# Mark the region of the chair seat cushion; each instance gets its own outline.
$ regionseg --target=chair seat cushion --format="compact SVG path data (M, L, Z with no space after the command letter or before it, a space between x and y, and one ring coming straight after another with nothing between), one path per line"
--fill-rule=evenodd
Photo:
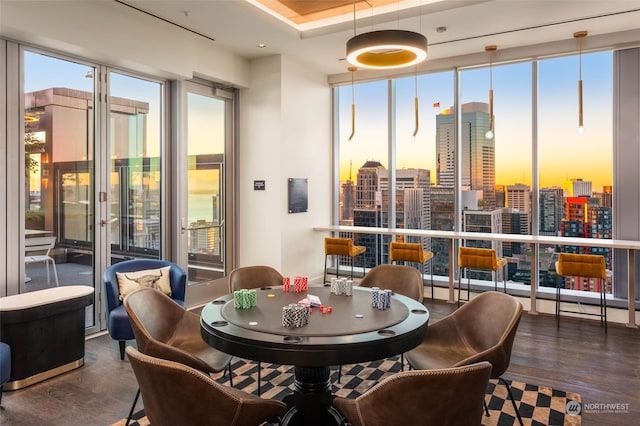
M130 340L135 339L128 315L123 304L122 304L110 311L108 318L108 327L109 333L114 340Z
M127 295L141 287L149 287L157 289L161 291L166 295L171 296L170 269L172 267L169 266L158 269L153 269L130 272L116 272L119 288L120 300L124 300Z
M457 366L460 361L465 360L478 353L468 346L459 345L431 345L423 343L416 348L406 353L405 357L411 366L421 370L447 368Z

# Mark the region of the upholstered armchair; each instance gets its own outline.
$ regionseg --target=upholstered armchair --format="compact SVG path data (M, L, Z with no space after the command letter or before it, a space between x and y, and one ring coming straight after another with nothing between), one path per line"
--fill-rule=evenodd
M424 425L453 426L470 425L480 425L482 416L483 402L491 371L491 364L485 361L466 366L441 369L400 372L382 381L356 399L337 397L333 400L333 405L351 426Z
M141 353L132 347L127 347L126 351L141 390L146 414L152 425L156 426L171 425L221 425L254 426L275 419L279 422L279 417L285 414L287 407L282 401L261 398L240 390L220 385L205 374L189 366L171 361L154 357Z
M265 265L258 265L254 266L239 267L233 270L229 276L229 292L232 293L235 291L243 289L252 289L268 287L274 288L279 288L283 283L283 276L275 268ZM261 396L261 363L258 361L258 396Z
M133 340L134 336L128 316L120 297L120 290L117 273L137 273L148 270L157 270L162 268L169 267L169 277L171 293L169 297L183 307L184 305L187 276L185 272L179 265L168 261L153 259L134 259L120 262L111 266L104 271L103 276L103 280L105 287L105 295L107 311L107 325L108 331L111 337L119 342L120 357L123 361L125 352L125 342L128 340Z
M497 379L506 386L520 425L523 424L509 384L502 376L509 367L513 345L523 310L522 303L514 297L503 293L491 291L480 294L449 315L428 327L420 345L404 355L411 367L422 370L456 367L484 361L490 362L492 366L491 378Z

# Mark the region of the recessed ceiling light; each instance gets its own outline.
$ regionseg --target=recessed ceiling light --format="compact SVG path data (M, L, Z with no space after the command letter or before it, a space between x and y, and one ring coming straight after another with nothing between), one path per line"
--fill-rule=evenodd
M265 48L266 46L266 44L260 43L256 46L260 48Z

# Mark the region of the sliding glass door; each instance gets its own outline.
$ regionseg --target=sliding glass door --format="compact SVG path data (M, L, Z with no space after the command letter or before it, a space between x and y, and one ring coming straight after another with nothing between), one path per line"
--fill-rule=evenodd
M229 258L233 252L230 248L230 226L232 222L228 200L230 176L228 168L230 147L233 133L233 94L209 85L190 82L183 85L182 97L185 107L183 111L182 120L186 145L179 155L180 162L177 168L180 172L182 185L179 190L181 200L179 213L180 223L180 256L187 264L190 287L197 299L197 284L204 283L208 285L224 278L230 270Z

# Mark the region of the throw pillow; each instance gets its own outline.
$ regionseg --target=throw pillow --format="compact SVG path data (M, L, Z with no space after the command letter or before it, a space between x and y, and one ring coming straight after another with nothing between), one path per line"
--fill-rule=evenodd
M171 297L170 274L170 266L169 266L158 269L146 270L131 272L116 272L119 288L120 296L120 300L123 300L128 294L141 287L149 287L157 289Z

